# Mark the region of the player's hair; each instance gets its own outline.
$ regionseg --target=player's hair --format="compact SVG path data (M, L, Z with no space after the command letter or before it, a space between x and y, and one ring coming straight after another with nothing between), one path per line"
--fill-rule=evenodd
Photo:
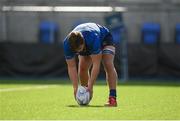
M70 46L73 51L77 51L82 44L84 44L84 40L83 37L82 37L80 32L71 32L69 35L69 40L68 38Z

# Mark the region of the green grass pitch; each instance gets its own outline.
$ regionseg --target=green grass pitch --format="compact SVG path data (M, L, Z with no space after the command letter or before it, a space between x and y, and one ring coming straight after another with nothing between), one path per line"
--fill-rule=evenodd
M92 100L88 106L78 106L73 97L73 92L71 83L67 80L0 80L0 120L6 119L7 120L24 120L28 119L32 120L36 119L43 120L56 120L54 119L63 120L67 120L71 119L76 120L92 120L119 120L121 119L126 120L153 119L151 120L162 119L160 120L169 119L173 120L176 119L180 119L180 84L178 83L157 84L151 83L141 84L143 83L129 83L123 84L119 83L117 88L118 96L118 107L110 108L102 106L107 100L108 92L108 88L105 83L105 81L97 82L94 87L94 95Z

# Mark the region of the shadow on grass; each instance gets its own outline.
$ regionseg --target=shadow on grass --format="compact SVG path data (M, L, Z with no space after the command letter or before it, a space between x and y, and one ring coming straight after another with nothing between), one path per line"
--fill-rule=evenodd
M67 105L67 107L74 108L102 108L106 106L100 105L80 105L82 106L78 105Z

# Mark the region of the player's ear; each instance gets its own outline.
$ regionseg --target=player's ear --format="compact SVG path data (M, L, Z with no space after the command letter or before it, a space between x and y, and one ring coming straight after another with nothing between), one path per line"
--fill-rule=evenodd
M83 36L81 32L77 32L77 35L82 38L83 38Z

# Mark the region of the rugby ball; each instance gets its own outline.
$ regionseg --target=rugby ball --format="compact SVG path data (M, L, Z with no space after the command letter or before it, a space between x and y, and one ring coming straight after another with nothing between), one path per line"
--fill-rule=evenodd
M87 90L87 88L83 86L79 86L76 94L76 100L79 105L88 105L90 101L90 94Z

